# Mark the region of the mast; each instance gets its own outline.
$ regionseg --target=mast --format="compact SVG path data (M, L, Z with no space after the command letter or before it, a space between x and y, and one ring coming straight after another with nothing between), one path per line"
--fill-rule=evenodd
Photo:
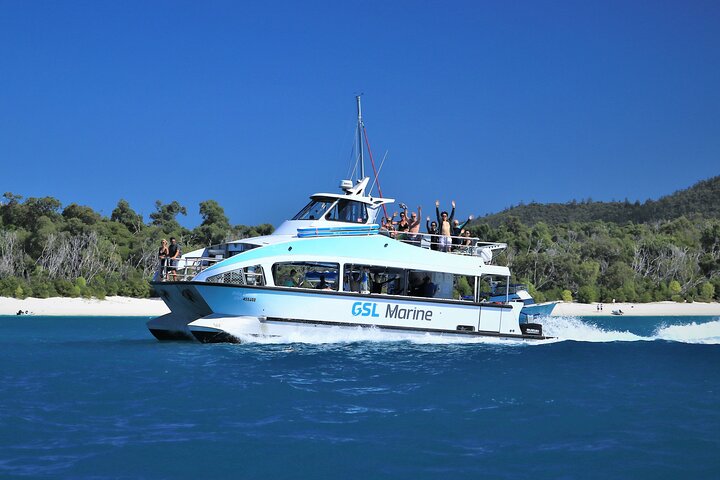
M360 168L360 179L365 178L364 163L364 150L362 140L362 131L364 126L362 120L361 99L361 95L357 95L356 98L357 103L358 121L357 129L358 139L358 145Z

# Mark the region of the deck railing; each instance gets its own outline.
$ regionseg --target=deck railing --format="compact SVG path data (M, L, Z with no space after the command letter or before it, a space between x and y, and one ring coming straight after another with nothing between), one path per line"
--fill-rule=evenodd
M494 252L507 248L507 244L496 242L482 242L478 237L458 236L446 236L437 234L401 232L396 231L380 230L381 234L388 236L402 242L419 247L454 254L482 257L485 263L490 263Z
M189 281L202 271L210 266L223 260L225 258L211 257L181 257L176 259L165 259L161 264L153 279L155 281Z

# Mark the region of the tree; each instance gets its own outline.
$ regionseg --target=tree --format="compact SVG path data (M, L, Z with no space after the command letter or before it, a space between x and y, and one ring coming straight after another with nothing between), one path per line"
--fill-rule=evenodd
M82 206L75 203L72 203L65 208L62 213L63 218L67 220L74 218L80 220L83 224L92 225L101 221L101 215L96 212L91 208L86 206Z
M204 245L218 244L224 241L227 237L231 229L229 221L222 207L214 200L208 200L200 203L199 211L203 219L201 225L195 230L195 234L198 241Z
M187 209L175 200L168 204L164 204L159 200L155 201L156 212L150 213L150 217L152 220L151 224L160 227L165 234L169 235L175 233L183 232L183 229L176 218L178 214L187 215Z
M144 226L142 216L138 214L132 209L127 201L123 199L121 199L111 214L110 220L116 222L120 223L126 226L128 230L134 233L138 233Z

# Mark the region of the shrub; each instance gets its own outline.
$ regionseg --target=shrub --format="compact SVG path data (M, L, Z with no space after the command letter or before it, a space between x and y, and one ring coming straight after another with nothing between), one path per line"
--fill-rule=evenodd
M582 303L592 303L597 302L599 298L599 294L596 287L590 285L587 285L580 287L577 297L578 301Z
M715 294L715 288L713 284L709 282L706 282L701 285L700 290L700 297L703 301L708 302L712 301Z

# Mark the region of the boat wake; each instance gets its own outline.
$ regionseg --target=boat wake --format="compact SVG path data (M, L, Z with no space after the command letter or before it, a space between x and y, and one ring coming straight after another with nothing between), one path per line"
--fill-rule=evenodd
M550 340L530 341L484 337L469 337L409 334L362 328L351 329L345 328L328 328L320 329L316 332L310 332L306 329L290 330L284 335L275 337L240 337L241 343L267 344L334 344L366 342L407 342L417 344L480 344L513 346L518 345L540 345L565 341L591 342L595 343L612 342L654 341L659 340L695 344L720 344L720 319L702 323L692 322L684 324L659 324L649 336L642 335L626 330L607 329L574 317L545 317L538 320L543 324L544 335L556 337Z
M543 324L544 334L557 338L544 343L570 340L583 342L652 341L659 340L698 344L720 344L720 320L714 320L703 323L689 322L691 323L670 325L664 324L658 325L650 336L641 335L625 330L618 330L606 329L591 323L587 323L580 319L573 317L546 317L539 320Z

